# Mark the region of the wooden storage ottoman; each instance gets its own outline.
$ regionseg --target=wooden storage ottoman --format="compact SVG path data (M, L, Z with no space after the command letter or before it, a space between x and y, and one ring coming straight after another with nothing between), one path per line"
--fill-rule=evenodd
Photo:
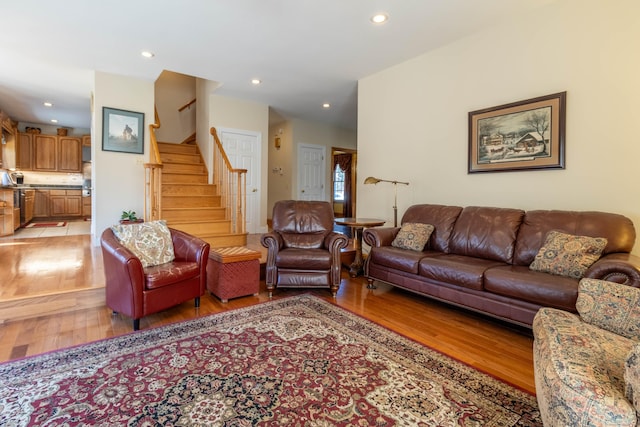
M224 303L228 302L228 299L250 295L258 295L259 291L260 276L260 271L259 260L262 253L243 247L229 247L225 248L211 248L207 266L207 289Z

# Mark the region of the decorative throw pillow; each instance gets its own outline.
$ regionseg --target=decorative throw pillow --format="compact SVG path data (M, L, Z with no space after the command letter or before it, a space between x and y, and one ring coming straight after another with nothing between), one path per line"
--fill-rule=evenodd
M143 267L158 265L173 261L175 257L171 234L164 220L159 220L150 222L131 224L119 224L111 227L117 239L140 259Z
M586 236L579 236L567 234L557 231L551 231L547 234L544 245L540 249L530 267L531 270L539 271L557 275L572 277L578 279L582 278L587 269L596 261L599 259L607 244L607 238L594 238Z
M429 224L415 223L404 223L392 243L392 246L416 251L422 251L434 229L434 226Z
M636 340L640 340L640 289L630 286L602 280L583 278L579 284L576 308L582 320L588 323L622 336Z

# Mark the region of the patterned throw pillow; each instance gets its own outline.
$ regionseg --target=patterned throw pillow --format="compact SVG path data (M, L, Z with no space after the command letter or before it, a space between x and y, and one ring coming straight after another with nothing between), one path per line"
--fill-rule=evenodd
M539 271L557 275L572 277L578 279L582 278L587 269L595 262L599 259L607 244L607 238L594 238L586 236L579 236L567 234L557 231L550 231L547 235L543 246L541 247L534 260L530 265L531 270Z
M173 261L175 257L171 234L164 220L130 224L119 224L111 227L117 239L140 259L143 267L158 265Z
M588 323L622 336L640 341L640 289L630 286L602 280L583 278L579 284L576 308L582 320Z
M392 243L392 246L405 249L417 251L422 251L434 229L434 226L429 224L415 223L404 223Z

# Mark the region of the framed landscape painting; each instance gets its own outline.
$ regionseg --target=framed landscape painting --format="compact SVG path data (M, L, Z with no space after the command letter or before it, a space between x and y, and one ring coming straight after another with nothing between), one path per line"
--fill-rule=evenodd
M554 94L475 111L469 113L469 136L468 173L546 169L565 169L565 134L566 92Z
M103 107L103 151L113 151L139 154L143 154L144 150L144 113L121 110L107 107Z

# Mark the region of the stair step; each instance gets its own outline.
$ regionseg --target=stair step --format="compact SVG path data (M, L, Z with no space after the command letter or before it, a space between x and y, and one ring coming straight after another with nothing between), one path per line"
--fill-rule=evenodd
M180 163L163 163L163 175L166 173L202 173L206 174L207 172L206 166L202 163L198 164Z
M162 176L162 180L163 186L170 184L207 184L208 180L207 175L203 173L178 173L180 172L169 173L163 172Z
M162 207L162 217L167 221L200 221L221 220L225 219L225 208L219 207L184 207L172 208Z
M181 208L186 206L190 207L220 207L221 200L221 196L195 195L189 195L186 194L182 195L162 195L162 205L163 209L174 208Z
M199 153L188 154L178 153L161 153L161 159L163 164L172 163L181 163L202 164L202 159Z
M180 183L176 184L166 183L163 179L162 194L164 196L183 195L196 196L194 195L210 196L214 196L218 197L216 193L216 185L212 184L206 184L192 183L189 185L185 185Z
M158 147L161 154L166 153L194 154L199 153L197 144L181 144L162 142L158 142Z
M205 235L209 236L215 234L227 234L231 233L231 220L218 220L216 221L191 221L187 222L177 221L171 221L167 222L167 225L193 235L200 237Z

